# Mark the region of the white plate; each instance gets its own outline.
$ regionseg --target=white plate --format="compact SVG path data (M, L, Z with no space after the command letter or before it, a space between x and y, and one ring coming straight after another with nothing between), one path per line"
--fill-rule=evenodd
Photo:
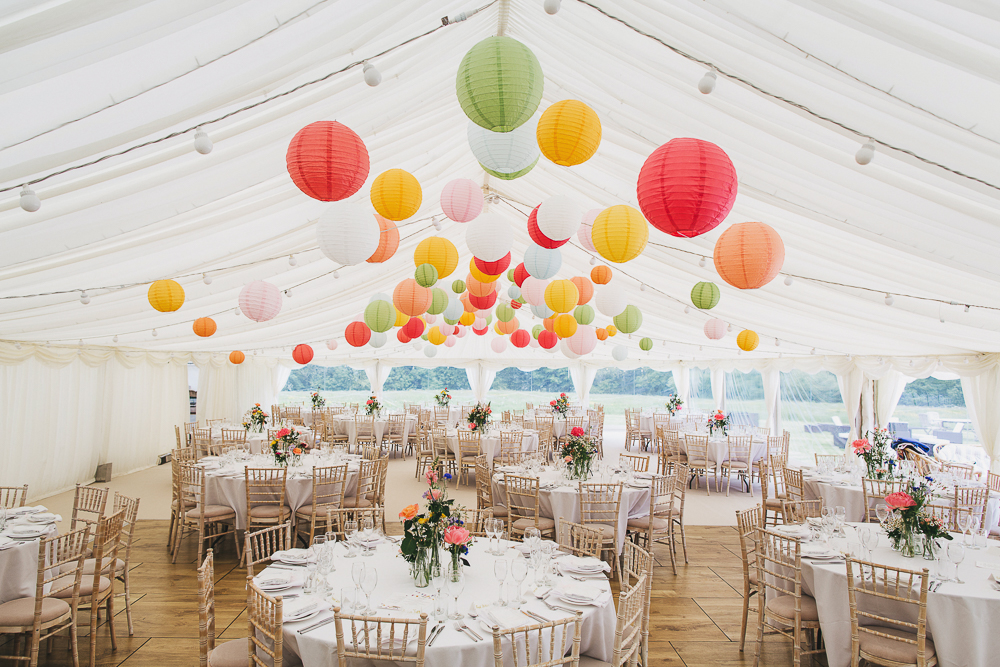
M55 514L46 512L41 512L28 515L27 517L28 521L36 523L54 523L57 518Z
M7 530L8 535L15 539L28 539L41 537L48 532L44 529L40 530L33 526L15 526Z

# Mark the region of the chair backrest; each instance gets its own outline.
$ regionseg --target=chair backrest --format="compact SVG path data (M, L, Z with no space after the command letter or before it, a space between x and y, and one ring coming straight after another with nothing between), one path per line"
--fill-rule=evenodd
M846 562L848 597L851 618L852 640L856 646L862 634L900 644L900 651L912 650L915 646L917 656L916 665L923 667L926 663L926 617L927 613L928 569L908 570L848 557ZM890 628L897 628L906 632L906 636L885 631ZM893 609L892 616L886 616L886 609Z
M787 494L786 471L783 459L772 455L769 458L769 467L772 477L774 496L778 498Z
M767 436L767 454L768 460L775 459L779 460L784 465L787 461L787 460L784 454L784 440L783 436Z
M673 471L677 480L674 486L675 498L675 507L678 511L676 518L683 522L686 493L687 486L690 474L690 467L685 463L674 462Z
M818 468L823 463L831 463L835 465L840 461L843 461L843 456L838 454L825 454L814 453L815 463Z
M171 454L171 461L184 462L192 462L196 460L196 451L192 448L182 447L182 448L173 450Z
M630 540L626 540L622 550L622 566L620 570L620 585L622 591L630 591L634 588L644 584L646 588L644 595L644 600L642 618L642 628L643 644L648 646L653 571L654 559L651 553L641 548ZM648 664L647 656L643 660L643 664Z
M967 487L957 486L955 489L954 500L956 515L956 519L965 513L971 514L973 518L978 520L978 526L983 527L985 520L986 507L990 491L989 487Z
M432 427L429 432L429 438L434 456L442 461L455 457L448 447L447 434L444 428L438 427Z
M254 532L246 531L245 536L245 546L244 557L246 561L248 577L254 577L254 565L271 559L272 555L277 552L290 549L292 545L292 525L290 521L279 525L271 526Z
M635 472L648 472L649 466L649 456L620 453L619 456L619 464L623 466L628 466Z
M521 519L530 519L537 527L539 515L539 480L535 477L528 477L506 474L504 480L506 491L510 525Z
M341 506L347 485L348 464L320 467L314 467L312 477L312 502L313 514L317 516L325 512L327 506L337 509Z
M736 511L737 529L740 539L741 554L745 581L749 582L749 573L751 568L756 569L755 553L756 547L756 532L758 528L764 527L764 507L762 503L746 510Z
M641 647L646 594L648 587L646 575L643 575L631 588L620 591L612 659L610 663L613 667L621 667L627 663L633 665Z
M424 664L424 656L427 637L427 613L421 612L418 619L408 618L387 618L372 616L342 614L339 606L334 608L337 643L337 654L340 667L348 667L348 658L359 658L378 661L411 662L420 667ZM410 654L408 647L412 634L416 634L417 643L414 654ZM345 634L345 622L349 626Z
M563 518L559 522L557 537L558 544L573 555L581 557L592 557L600 559L603 546L603 534L601 530L569 521Z
M987 476L987 485L990 490L995 492L1000 493L1000 474L991 472L989 472Z
M54 597L58 592L73 589L73 600L78 598L80 590L88 540L91 534L91 525L84 525L65 534L39 540L37 563L34 612L34 627L40 627L43 601L45 597Z
M473 535L479 537L486 537L485 524L485 520L493 518L493 511L489 508L484 509L466 509L462 511L462 519L464 523L464 527Z
M114 496L113 511L124 510L123 525L121 535L121 543L119 549L119 557L128 565L130 561L131 544L134 536L140 499L136 499L123 495L116 491Z
M285 504L287 468L249 468L245 468L245 483L247 507L247 517L250 518L252 507L265 506L276 506L280 511Z
M8 509L25 506L28 488L27 483L22 487L0 487L0 507Z
M975 478L975 471L973 465L951 461L940 460L940 466L942 471L962 478L971 480Z
M177 487L180 505L181 508L192 508L199 509L200 513L204 514L206 488L204 470L200 467L193 463L180 463Z
M753 431L753 435L760 437L770 437L771 431L770 427L754 427Z
M619 483L579 482L579 504L581 512L581 523L585 525L594 523L614 526L617 535L618 519L623 485Z
M254 582L252 577L248 577L247 581L248 657L248 664L263 667L282 667L283 651L283 599L272 597L259 588Z
M361 460L357 483L356 497L360 499L363 498L371 500L378 494L379 487L381 462L378 458L373 460Z
M532 624L503 630L497 625L492 625L492 633L495 667L556 667L562 665L578 665L580 658L582 619L582 612L577 611L575 615L558 620ZM567 653L564 648L572 631L573 637L571 650Z
M866 477L862 479L863 496L865 511L864 522L877 521L876 507L883 502L886 496L902 490L903 484L902 480L882 480Z
M372 500L373 504L384 506L389 458L387 454L378 460L379 466L377 472L377 482L375 494Z
M655 475L651 481L650 494L649 516L670 519L672 515L675 501L675 487L679 478L674 472L668 475Z
M705 435L685 434L685 447L689 463L689 465L693 464L697 464L702 468L708 460L709 437Z
M459 455L462 458L469 458L473 459L481 454L481 434L478 430L472 431L460 428L458 431Z
M200 667L208 667L208 657L215 647L215 613L214 590L214 560L213 549L209 548L202 564L197 570L198 586L199 634Z
M242 429L222 429L222 442L226 445L241 445L246 443L246 430Z
M482 455L476 459L476 482L477 504L478 509L485 509L493 506L492 498L491 475L491 471L486 461L486 456Z
M817 518L822 516L823 502L820 498L812 500L782 500L782 506L783 522L786 524L798 524L805 523L807 518Z
M789 500L804 500L804 481L802 471L798 469L786 468L785 473L786 494Z
M124 508L104 517L98 522L93 545L93 556L96 563L109 563L112 575L118 557L126 511ZM95 567L93 576L92 599L96 600L101 593L100 588L100 580L102 576L102 568ZM112 590L108 594L113 596L114 577L110 577Z
M752 436L748 435L728 435L728 460L732 462L745 462L749 466L751 454Z
M791 595L795 597L795 608L800 615L801 607L801 546L798 540L758 526L756 544L757 575L759 599L766 599L766 589L774 590L778 595Z
M105 487L96 487L77 484L75 493L70 530L77 530L79 523L93 526L96 531L96 525L104 515L109 489Z

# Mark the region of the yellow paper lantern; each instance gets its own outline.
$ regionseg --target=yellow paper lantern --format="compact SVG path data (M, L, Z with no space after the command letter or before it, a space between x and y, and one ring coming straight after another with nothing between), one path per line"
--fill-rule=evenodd
M436 236L425 239L419 243L414 252L414 262L416 267L429 262L437 269L439 280L452 274L458 265L459 255L456 247L450 240Z
M740 349L744 351L752 351L757 348L759 341L759 337L757 333L751 330L742 330L737 337L737 344Z
M394 327L401 327L405 325L409 321L410 317L402 312L396 307L396 316L394 324Z
M467 311L460 316L459 321L461 325L470 326L475 320L475 313Z
M608 325L605 329L608 336L611 337L615 336L617 332L617 328L613 325Z
M478 281L482 283L491 283L496 281L502 274L498 275L492 275L484 273L476 266L474 257L470 261L470 275Z
M601 122L597 114L589 106L577 100L562 100L551 105L540 117L536 130L536 138L541 151L550 161L563 166L571 166L583 163L594 155L600 143L602 134Z
M552 281L545 289L544 296L545 304L553 311L557 313L567 313L576 307L579 297L579 291L573 281L562 279Z
M439 327L435 326L429 330L428 335L428 341L434 345L440 345L444 343L447 337L447 336L440 331Z
M607 260L617 263L623 263L635 258L644 250L649 237L648 224L640 211L627 205L616 205L602 211L596 218L591 229L592 241L599 254Z
M401 169L390 169L379 175L372 184L370 195L372 203L378 213L389 220L400 221L410 217L416 213L422 201L422 191L419 183L413 175Z
M153 308L160 312L170 312L177 311L183 304L185 300L185 294L183 289L180 284L173 280L166 279L153 282L148 289L148 299Z
M561 338L566 338L570 337L576 333L578 327L578 323L572 315L566 313L555 316L553 323L554 333Z

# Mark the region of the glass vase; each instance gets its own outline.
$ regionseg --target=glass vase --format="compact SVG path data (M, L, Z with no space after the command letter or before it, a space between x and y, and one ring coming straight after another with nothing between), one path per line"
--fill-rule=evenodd
M578 461L575 460L568 464L568 472L570 479L584 481L586 481L590 478L592 462L590 460Z
M935 540L927 536L924 537L922 555L924 560L933 561L937 559L938 546Z
M413 577L416 588L426 588L431 582L434 570L439 564L438 548L434 547L425 547L417 550L414 561L411 564L411 574Z
M906 531L900 540L899 547L899 552L903 557L910 558L916 557L922 550L918 545L919 541L916 534L911 529L906 529Z

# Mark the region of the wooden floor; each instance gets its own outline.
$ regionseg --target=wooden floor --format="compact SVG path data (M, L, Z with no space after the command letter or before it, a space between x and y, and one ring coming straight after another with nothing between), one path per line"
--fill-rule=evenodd
M749 640L744 655L739 652L742 581L738 537L733 527L693 526L688 528L688 565L679 564L677 576L671 573L666 547L657 546L652 599L650 661L652 666L721 667L753 664L753 642ZM190 667L198 664L198 638L196 550L190 539L180 553L177 564L172 566L165 545L166 521L138 521L133 549L131 574L135 636L128 637L124 608L116 608L118 651L112 652L106 618L99 628L97 665L118 666ZM216 579L217 630L222 640L246 636L245 599L245 570L239 569L230 535L216 553ZM761 665L791 665L791 649L786 639L767 637L762 655ZM41 654L40 665L72 665L67 640L61 637L50 655ZM81 630L81 665L89 664L89 628ZM752 606L748 639L755 638L755 619ZM5 637L0 652L12 651L10 637ZM400 524L390 524L398 531Z

